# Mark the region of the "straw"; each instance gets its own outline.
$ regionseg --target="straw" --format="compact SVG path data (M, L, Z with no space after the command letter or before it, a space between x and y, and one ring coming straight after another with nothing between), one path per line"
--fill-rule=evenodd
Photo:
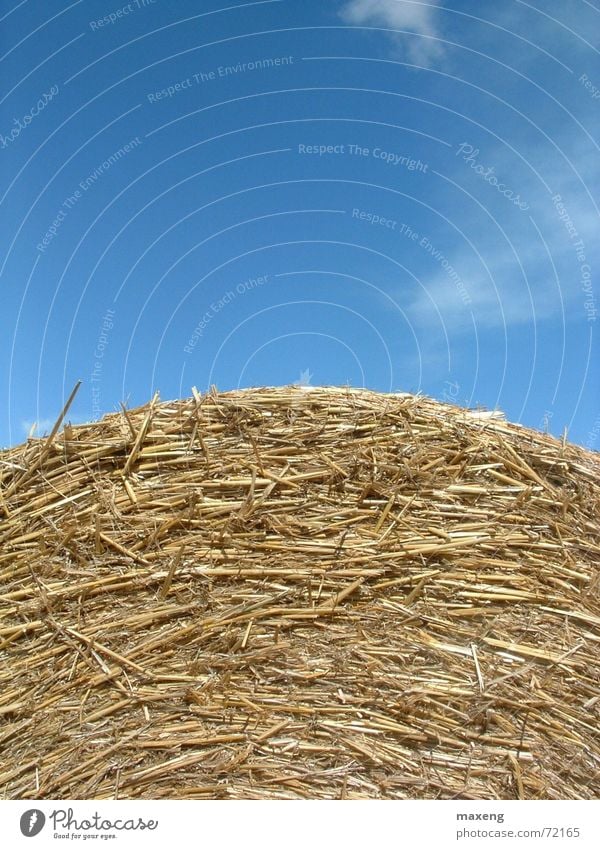
M462 409L419 396L336 388L280 387L209 393L117 412L94 424L61 426L68 404L49 440L33 439L0 454L0 793L4 799L135 798L352 799L356 798L591 799L600 796L600 462L597 454L506 421L496 412Z

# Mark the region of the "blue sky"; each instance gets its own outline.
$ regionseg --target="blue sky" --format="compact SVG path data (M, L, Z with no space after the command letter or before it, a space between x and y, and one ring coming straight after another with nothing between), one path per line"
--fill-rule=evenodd
M68 417L75 423L95 419L119 406L146 403L157 389L163 399L189 396L193 384L201 390L305 382L418 392L464 405L502 409L511 420L568 437L595 450L600 447L599 266L600 9L587 0L488 3L393 0L267 0L253 3L146 0L25 1L0 3L1 102L0 107L0 393L0 446L23 441L34 422L47 432L77 380L84 381Z

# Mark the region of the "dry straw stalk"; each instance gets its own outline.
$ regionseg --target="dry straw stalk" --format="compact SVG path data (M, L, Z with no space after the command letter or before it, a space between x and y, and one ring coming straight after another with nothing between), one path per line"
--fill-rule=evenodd
M420 397L343 389L286 387L209 394L115 413L92 425L56 427L47 440L34 439L0 454L0 788L3 798L597 798L600 794L600 543L598 455L509 423L495 414L467 411Z

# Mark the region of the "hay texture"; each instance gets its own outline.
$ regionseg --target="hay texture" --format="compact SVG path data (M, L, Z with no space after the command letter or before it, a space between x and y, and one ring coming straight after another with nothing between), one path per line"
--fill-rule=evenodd
M590 799L600 797L600 463L597 455L540 433L506 423L498 414L464 410L420 397L343 389L289 387L206 394L113 414L94 424L67 427L0 454L0 794L5 798L286 798Z

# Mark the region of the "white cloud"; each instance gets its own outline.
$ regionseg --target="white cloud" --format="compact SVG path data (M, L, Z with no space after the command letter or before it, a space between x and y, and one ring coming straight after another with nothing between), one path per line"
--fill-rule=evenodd
M600 262L597 234L600 221L588 195L600 178L597 152L589 143L569 136L562 126L555 131L554 139L578 170L582 183L559 152L545 142L523 134L519 138L515 125L507 125L507 133L527 162L531 162L549 187L550 193L537 176L520 162L505 146L481 143L481 161L495 170L531 206L527 212L521 212L471 171L460 157L454 157L445 173L455 183L479 198L489 216L460 192L452 190L451 218L482 255L480 261L460 237L453 246L444 230L439 236L433 226L426 234L444 256L432 252L427 256L416 254L416 271L436 304L449 330L462 329L470 333L472 312L478 327L496 329L553 319L559 328L564 317L579 319L585 327L589 320L584 306L587 296L582 287L582 265L586 262L595 270ZM409 309L415 321L424 324L431 318L432 304L426 295L417 291ZM559 193L578 235L572 239L551 198ZM584 241L585 259L580 259L573 244L580 238ZM600 298L598 283L593 279L593 293L596 304ZM461 295L461 280L471 303L466 303ZM512 247L501 234L500 226L511 241ZM452 266L451 270L442 266L443 258ZM452 269L459 275L459 281L451 275Z
M394 34L394 38L400 45L409 60L420 65L428 65L432 60L440 57L443 52L443 46L440 41L434 40L440 37L437 18L437 10L440 0L431 0L426 5L415 0L346 0L340 12L342 19L352 25L377 25L405 30L415 34Z
M417 290L407 310L416 324L428 326L432 319L432 298L448 331L472 333L471 313L478 328L482 330L509 328L517 325L541 323L549 319L562 323L564 317L578 313L584 321L583 296L576 276L568 273L571 254L565 253L566 264L557 262L558 287L551 268L538 242L531 241L519 250L518 256L524 268L508 249L486 249L485 258L489 273L469 251L459 249L448 257L465 289L462 289L450 272L436 269L421 271L420 278L427 291ZM468 302L463 297L464 291L468 296Z

